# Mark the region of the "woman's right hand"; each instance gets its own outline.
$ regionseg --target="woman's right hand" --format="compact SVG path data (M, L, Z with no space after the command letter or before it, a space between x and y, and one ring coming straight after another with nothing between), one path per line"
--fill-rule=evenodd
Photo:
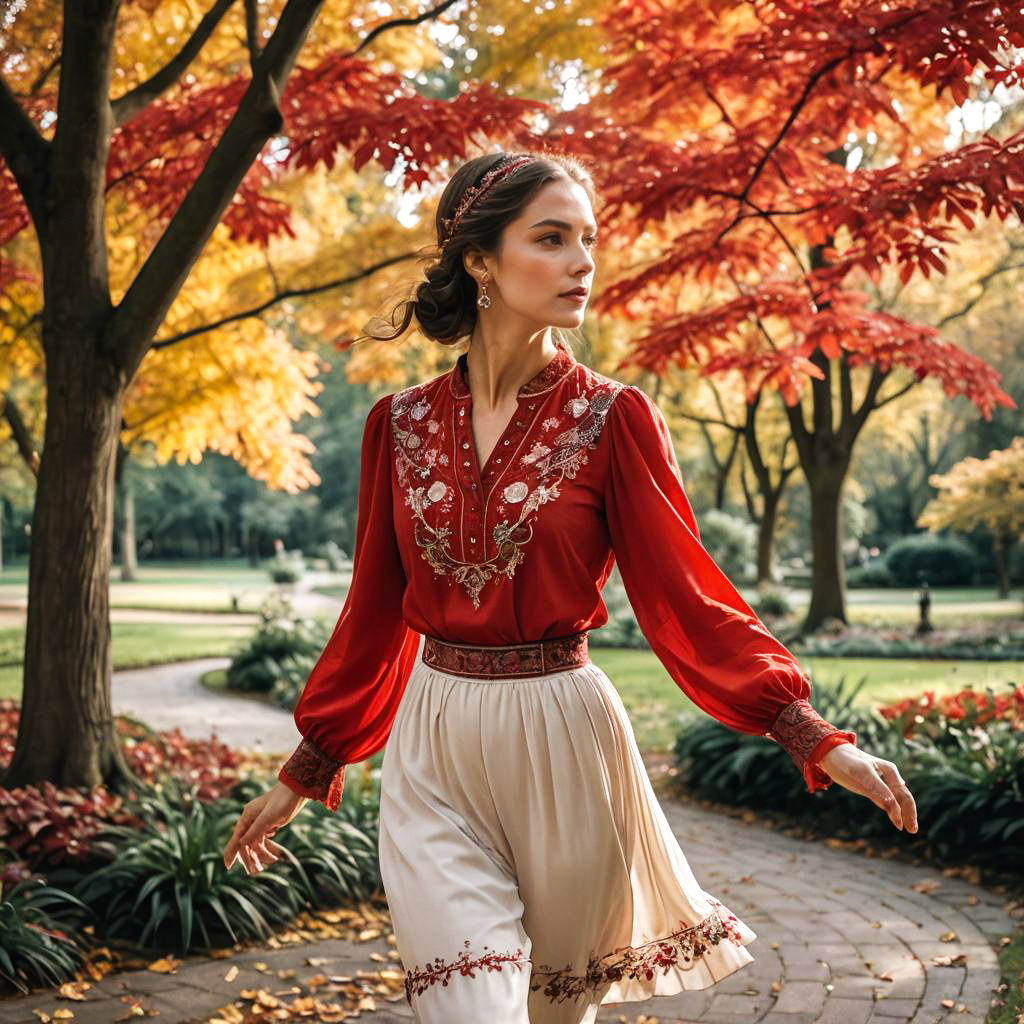
M271 789L246 804L241 813L231 837L225 848L223 859L226 868L231 869L237 856L241 860L248 874L252 875L280 858L285 851L270 838L282 827L290 823L308 802L308 798L300 796L279 781Z

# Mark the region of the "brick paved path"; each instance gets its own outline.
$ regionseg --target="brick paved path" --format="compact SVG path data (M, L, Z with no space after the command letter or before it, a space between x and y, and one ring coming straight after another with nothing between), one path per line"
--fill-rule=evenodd
M664 809L702 885L751 926L759 938L747 948L756 959L710 989L636 1003L605 1005L597 1019L603 1024L634 1020L644 1012L662 1024L754 1024L907 1024L932 1024L939 1021L982 1024L999 977L997 951L999 939L1015 926L998 895L930 869L860 855L790 838L759 825L720 816L695 806L663 800ZM286 989L294 982L278 980L276 970L294 968L297 981L316 974L356 976L388 966L369 954L388 956L395 948L382 937L366 944L333 940L279 950L259 949L219 961L190 957L174 976L142 971L112 975L89 990L86 1002L69 1002L45 993L0 1002L0 1024L40 1024L33 1010L71 1009L78 1024L111 1024L127 1010L119 997L126 993L144 995L144 1005L160 1012L159 1024L196 1024L248 988ZM372 1024L399 1024L413 1019L404 997L387 1004L378 997L376 1010L352 1018ZM965 955L962 967L935 966L932 957ZM222 979L232 963L240 969L231 983ZM914 891L921 882L935 884L933 891ZM458 976L452 984L473 982ZM951 931L956 939L940 941Z

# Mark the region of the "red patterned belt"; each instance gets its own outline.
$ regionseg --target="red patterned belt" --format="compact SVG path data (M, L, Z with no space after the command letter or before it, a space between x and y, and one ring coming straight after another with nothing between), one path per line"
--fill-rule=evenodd
M553 638L533 643L497 646L483 646L449 643L425 634L422 657L424 663L446 673L468 677L504 679L546 675L581 666L589 662L588 631L582 631L565 637Z

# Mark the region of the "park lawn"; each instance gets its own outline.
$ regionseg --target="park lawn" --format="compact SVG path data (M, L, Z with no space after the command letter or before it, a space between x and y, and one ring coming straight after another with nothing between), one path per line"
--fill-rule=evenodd
M854 701L859 705L887 703L931 689L938 695L955 692L968 687L979 689L991 685L1002 691L1008 683L1021 681L1024 661L965 661L928 659L834 658L808 656L797 659L813 679L810 701L814 704L814 682L833 687L845 676L844 692L849 692L863 677L868 679ZM707 714L694 705L667 673L652 651L604 648L591 645L590 659L607 674L617 689L627 710L641 749L667 749L673 744L680 720Z
M116 624L112 624L112 651L115 670L204 657L231 656L250 639L253 629L252 625L142 624ZM20 699L22 687L22 661L24 645L24 630L20 628L0 630L0 698L13 697Z
M987 1024L1018 1024L1024 1017L1024 971L1024 924L1016 928L1009 937L1011 941L1002 948L999 955L1001 974L1001 983L1007 987L998 997L1005 1002L1000 1006L994 1006L988 1011Z
M243 559L194 563L147 563L139 568L137 581L122 582L115 567L110 584L110 605L114 608L135 608L151 610L208 612L256 612L264 599L277 588L264 566L252 567ZM24 564L5 568L0 575L0 604L24 603L27 591L27 568ZM351 572L335 574L341 592L347 591ZM239 596L237 610L232 605L232 594Z
M136 582L120 582L116 566L111 577L110 596L111 607L177 611L232 612L232 594L239 595L238 611L253 612L275 587L267 571L270 559L254 567L244 558L187 562L169 561L148 561L140 565ZM951 587L932 589L931 619L937 627L955 627L966 618L992 620L1024 618L1024 601L1019 588L1013 589L1009 599L999 600L993 587ZM846 595L848 616L851 622L882 627L910 627L918 621L919 615L915 588L849 588ZM27 565L21 561L0 571L0 605L24 600L27 587ZM350 583L351 567L332 575L332 581L316 585L313 590L343 603ZM799 620L809 599L808 589L794 589L789 594L796 616ZM746 601L756 601L756 588L746 585L739 588Z

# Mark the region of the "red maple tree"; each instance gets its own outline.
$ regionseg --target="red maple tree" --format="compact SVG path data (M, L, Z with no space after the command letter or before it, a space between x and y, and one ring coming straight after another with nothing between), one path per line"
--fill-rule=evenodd
M591 100L556 118L547 137L552 145L590 157L600 172L602 223L622 246L656 234L662 250L641 269L606 287L594 307L649 324L624 363L660 373L670 364L697 368L703 377L740 374L746 403L746 422L738 426L758 476L767 476L754 425L761 396L777 390L811 494L813 595L801 630L809 632L831 617L846 621L839 499L856 441L870 414L929 377L939 381L948 396L964 395L989 419L995 405L1014 406L991 366L948 341L934 328L871 308L863 285L893 267L905 284L913 274L944 273L946 249L981 217L1020 218L1024 210L1024 132L1001 140L989 135L949 151L935 151L945 131L939 117L973 95L1021 83L1024 10L986 3L919 0L710 0L630 0L613 5L600 20L611 53ZM847 167L847 152L873 130L882 166ZM710 299L699 309L677 308L683 284L702 285ZM879 396L891 376L890 394Z

